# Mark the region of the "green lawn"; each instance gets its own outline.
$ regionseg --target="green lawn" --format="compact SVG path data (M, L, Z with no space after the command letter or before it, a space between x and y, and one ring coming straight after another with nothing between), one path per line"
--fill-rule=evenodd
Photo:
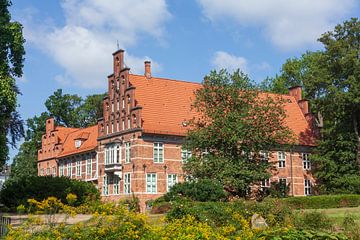
M317 211L325 213L328 217L334 221L337 225L341 225L343 223L344 217L348 214L349 214L355 219L356 223L360 224L360 205L359 207L347 208L342 208L322 209L308 209L303 211Z

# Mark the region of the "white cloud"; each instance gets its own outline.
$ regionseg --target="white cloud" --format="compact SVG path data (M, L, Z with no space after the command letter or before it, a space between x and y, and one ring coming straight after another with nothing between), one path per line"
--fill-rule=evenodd
M217 51L214 55L212 62L213 66L218 70L222 69L226 69L230 72L232 72L238 69L242 70L244 72L248 72L247 60L245 58L233 55L223 51Z
M224 0L220 1L216 0L197 0L203 10L204 15L213 22L229 19L235 21L238 25L246 27L260 27L266 38L269 38L273 44L282 49L286 50L315 44L318 37L323 33L332 29L335 24L337 23L353 9L356 4L356 0L275 0Z
M41 49L52 58L57 63L64 68L65 73L56 76L55 80L64 84L68 84L86 88L97 88L104 87L103 83L107 75L111 73L112 61L112 57L111 53L115 51L118 40L120 48L125 48L133 46L137 43L137 36L142 33L148 34L159 40L162 40L164 31L163 25L171 16L167 9L166 0L143 0L139 1L125 0L118 1L106 0L63 0L61 5L64 11L66 21L65 26L40 28L33 21L25 22L25 35L29 41ZM143 74L143 62L148 57L137 57L126 53L125 62L131 69L135 73ZM154 72L160 68L159 63L153 62Z

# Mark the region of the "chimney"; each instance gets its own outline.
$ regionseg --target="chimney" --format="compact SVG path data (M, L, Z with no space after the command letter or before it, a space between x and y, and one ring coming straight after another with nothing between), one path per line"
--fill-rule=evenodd
M145 66L145 71L144 76L145 74L146 78L150 79L151 77L151 61L146 61L144 62Z
M305 116L308 114L309 114L309 107L308 100L304 99L300 100L299 99L298 104L299 106Z
M120 71L124 68L124 50L122 49L120 49L113 53L114 70L114 74L117 75L118 75Z
M46 122L46 133L48 133L55 130L54 117L51 117L47 119Z
M297 102L301 100L302 98L302 90L301 86L296 86L289 88L289 95L295 97L295 98Z

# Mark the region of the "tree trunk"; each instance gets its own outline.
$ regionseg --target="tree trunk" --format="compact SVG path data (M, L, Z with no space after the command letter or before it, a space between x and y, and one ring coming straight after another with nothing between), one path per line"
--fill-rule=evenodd
M359 131L358 120L356 115L353 115L353 120L354 130L357 140L357 152L356 159L359 166L360 166L360 136Z

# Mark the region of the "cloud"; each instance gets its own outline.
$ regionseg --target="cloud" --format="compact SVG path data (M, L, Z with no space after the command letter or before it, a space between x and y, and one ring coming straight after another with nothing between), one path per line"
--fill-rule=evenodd
M247 60L245 58L236 56L223 51L217 51L214 55L213 59L212 60L212 65L218 70L222 69L226 69L230 72L232 72L238 69L242 70L244 72L248 72Z
M288 50L315 44L318 37L323 33L328 31L354 8L356 4L356 0L295 0L273 0L269 1L259 0L224 0L220 1L216 0L197 0L201 7L204 15L212 22L222 22L230 19L240 26L245 27L258 27L263 33L265 38L269 38L274 45L281 49Z
M50 26L39 28L37 24L31 19L25 23L25 35L30 43L34 44L46 53L58 64L64 69L64 73L55 76L55 80L61 83L66 84L74 85L85 88L99 88L104 87L104 82L107 75L111 73L112 61L112 57L111 53L115 51L118 42L120 47L125 49L137 44L139 34L145 33L161 41L164 35L164 30L163 25L171 16L167 9L166 0L143 0L139 1L125 0L120 1L104 0L63 0L61 5L63 9L65 18L65 25L60 27L56 26ZM147 57L140 57L126 54L125 62L131 69L135 73L143 73L143 62ZM160 69L160 64L153 61L154 72Z

